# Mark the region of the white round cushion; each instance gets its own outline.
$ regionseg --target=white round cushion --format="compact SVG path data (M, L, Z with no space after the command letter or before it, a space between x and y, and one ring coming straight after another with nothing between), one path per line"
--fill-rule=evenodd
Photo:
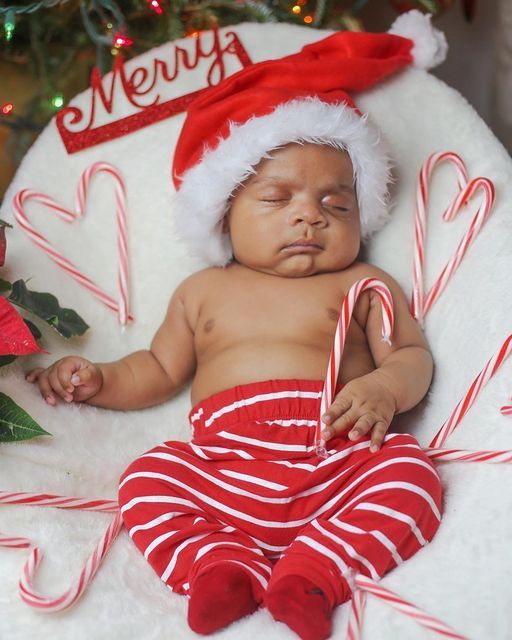
M51 262L18 228L8 231L7 265L1 275L7 279L30 278L29 288L55 293L62 305L77 310L92 327L84 337L65 341L49 329L44 331L44 345L52 354L20 358L15 365L0 370L0 387L32 414L54 437L0 446L0 490L56 493L61 495L116 499L118 477L133 459L162 440L188 438L188 392L159 407L137 412L115 412L83 406L46 406L35 387L24 382L22 373L39 364L46 365L65 354L76 353L96 361L107 361L148 346L177 283L201 265L189 258L173 236L170 174L173 149L185 116L180 114L121 137L68 156L53 120L26 155L5 197L0 216L13 223L12 197L24 187L44 192L71 208L76 186L82 171L95 161L107 161L119 168L127 184L133 322L122 332L114 314ZM394 154L396 175L391 222L368 243L367 259L390 272L409 295L411 288L415 187L420 166L432 151L451 150L463 155L471 177L488 176L498 189L495 211L426 320L425 329L436 362L435 377L427 399L413 411L396 419L395 428L413 433L426 447L490 356L495 353L509 332L512 307L509 278L512 271L511 236L512 164L507 153L468 103L459 94L426 72L411 69L357 97L358 104L380 127ZM445 491L443 523L431 544L385 577L381 583L471 638L509 639L512 559L509 547L512 531L512 466L475 463L438 463ZM186 599L173 594L160 582L123 530L83 600L63 614L44 616L23 604L17 593L18 579L27 551L0 549L0 600L4 614L0 618L0 636L14 640L34 637L77 640L194 638L186 623ZM47 555L37 583L45 594L57 595L74 579L111 517L102 514L18 506L0 506L1 532L31 538ZM113 189L109 179L101 175L92 187L86 217L70 228L33 202L26 207L30 220L62 252L114 296L117 265ZM512 392L511 363L505 362L445 446L469 449L512 449L512 419L499 414ZM454 170L446 165L437 171L433 180L427 246L427 281L431 283L454 250L476 208L476 200L454 223L441 223L441 212L455 192ZM297 52L303 45L326 36L327 32L281 24L243 24L220 32L235 30L253 62ZM364 638L433 638L432 634L370 595L364 619ZM262 610L220 632L221 638L294 639L293 633ZM203 87L207 63L203 60L194 71L180 72L172 87L175 97ZM155 57L171 60L176 46L191 48L191 39L161 46L127 63L125 67L150 66ZM344 637L349 604L335 611L334 637ZM134 109L118 98L111 119L129 115ZM86 109L91 97L88 89L71 102ZM229 74L241 66L231 61ZM166 88L157 84L151 96Z

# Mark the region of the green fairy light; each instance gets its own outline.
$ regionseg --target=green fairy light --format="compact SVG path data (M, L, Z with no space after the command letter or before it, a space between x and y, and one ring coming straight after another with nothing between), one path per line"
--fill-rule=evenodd
M62 94L58 93L52 99L51 103L53 108L56 109L61 109L64 104L64 98Z
M10 10L5 14L4 23L4 27L5 37L7 42L11 41L14 33L15 27L15 18L14 11Z

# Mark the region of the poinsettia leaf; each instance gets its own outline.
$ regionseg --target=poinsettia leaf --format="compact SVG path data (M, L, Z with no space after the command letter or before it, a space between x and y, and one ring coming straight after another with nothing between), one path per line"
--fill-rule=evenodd
M18 356L12 355L6 355L4 356L0 356L0 367L10 364L17 359Z
M8 291L12 289L12 284L9 282L0 278L0 293L2 293Z
M26 355L40 351L40 349L21 315L16 310L5 298L0 297L0 355Z
M29 311L30 311L56 329L58 333L67 338L77 335L81 337L89 327L85 322L74 310L66 308L61 308L56 297L49 293L37 292L29 290L23 280L18 280L12 284L12 291L8 298L13 303Z
M41 332L37 326L29 320L25 318L24 319L24 320L27 326L35 339L35 340L39 340L42 336Z
M26 412L13 401L10 397L3 393L0 393L0 442L8 442L25 440L44 435L52 435L46 431Z

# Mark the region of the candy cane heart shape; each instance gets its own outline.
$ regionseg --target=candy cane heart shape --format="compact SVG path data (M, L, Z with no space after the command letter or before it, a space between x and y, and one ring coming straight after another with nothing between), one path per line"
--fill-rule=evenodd
M411 618L421 625L429 629L442 636L459 640L467 640L467 637L461 635L440 620L428 614L375 581L361 574L355 577L356 587L373 595L405 615Z
M326 377L323 388L320 406L320 413L315 436L316 450L318 455L324 457L328 455L325 446L325 442L322 436L322 416L332 404L335 394L340 364L346 340L349 325L359 296L365 291L374 290L380 297L382 312L382 339L390 344L390 339L393 331L394 319L392 296L387 286L380 280L373 278L367 278L356 282L349 290L343 301L342 308L336 329L334 341L329 360Z
M445 214L445 220L452 220L468 202L477 194L481 192L483 196L477 211L474 216L466 233L460 241L452 257L442 270L439 276L426 295L424 300L423 311L424 317L443 291L449 280L455 272L488 218L493 208L495 200L495 191L494 184L487 178L479 177L474 179L461 191Z
M473 381L465 395L459 402L448 419L443 424L429 444L429 447L436 448L442 447L447 439L456 428L473 405L483 388L495 374L502 364L509 356L512 351L512 333L504 341L498 350L487 362L483 368Z
M455 449L433 448L427 448L423 450L431 459L442 462L446 461L451 462L482 462L494 464L508 464L512 463L512 450L467 450Z
M462 193L469 180L464 162L460 156L452 152L437 152L428 156L420 171L416 195L415 230L413 273L413 289L411 303L411 312L418 321L422 322L424 314L423 308L424 288L424 273L425 251L429 186L434 170L442 164L448 162L455 168L459 191L458 196ZM443 219L451 219L453 215L453 202L443 214Z
M26 538L11 536L0 534L0 546L14 548L30 548L30 554L24 566L19 583L20 596L25 603L44 612L55 612L63 610L71 606L79 599L93 579L103 560L108 550L122 529L123 523L118 504L110 500L94 500L45 494L41 494L0 492L0 504L22 504L36 506L51 506L63 509L77 509L93 511L114 512L113 520L85 563L78 577L62 595L55 597L47 597L40 594L33 585L42 556L41 550Z
M68 210L48 195L29 189L21 190L13 198L14 217L20 226L34 244L44 251L56 264L118 315L119 323L124 326L131 317L129 313L129 263L128 256L126 191L124 182L118 170L113 166L104 162L95 162L84 171L77 187L74 211ZM83 216L85 212L85 204L91 183L95 175L102 172L106 173L113 179L115 188L118 265L117 281L119 294L117 301L108 294L103 289L84 274L67 258L53 247L46 237L36 230L29 220L25 212L26 202L33 201L39 203L68 223L72 223Z
M366 598L366 592L360 589L356 589L352 594L351 608L349 616L346 639L349 640L361 640L362 636L362 628L363 616Z

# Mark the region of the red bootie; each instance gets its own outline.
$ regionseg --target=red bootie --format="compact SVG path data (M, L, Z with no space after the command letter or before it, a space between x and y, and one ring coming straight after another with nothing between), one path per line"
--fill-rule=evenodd
M332 616L333 610L323 592L307 578L297 575L287 575L275 583L267 593L265 597L265 604L275 620L283 622L303 640L324 640L330 636L332 628Z
M197 633L207 635L219 630L237 620L252 613L259 607L254 597L251 580L248 572L235 564L228 562L223 562L212 566L199 574L191 585L190 597L188 611L188 623L191 629Z

